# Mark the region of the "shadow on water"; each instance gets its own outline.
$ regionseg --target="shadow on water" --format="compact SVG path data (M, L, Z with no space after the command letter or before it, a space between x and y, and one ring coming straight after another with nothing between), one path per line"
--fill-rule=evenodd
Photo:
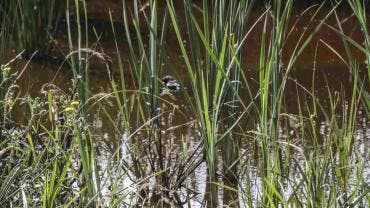
M291 115L301 114L310 119L315 119L318 125L316 130L323 138L330 129L324 114L310 115L310 107L303 105L313 103L310 93L314 92L328 112L330 108L329 94L337 92L342 92L346 95L346 99L350 98L352 90L351 74L337 55L332 52L325 44L329 45L341 54L345 53L341 38L328 27L324 27L308 47L297 63L286 88L284 113L286 118L281 127L281 138L291 137L298 144L302 136L309 140L310 135L303 136L300 128L302 124L298 118ZM171 95L164 95L162 99L167 100L168 104L164 108L166 113L162 116L163 136L165 145L164 154L175 161L181 153L182 138L186 141L190 149L195 149L200 142L197 131L194 126L194 118L187 116L189 111L183 102L184 98L179 92ZM90 34L97 33L100 38L99 43L107 56L111 57L113 65L113 77L118 79L118 65L117 54L111 34L111 28L107 12L110 8L113 15L114 25L117 29L120 52L126 68L129 68L129 52L125 44L123 24L121 20L121 5L112 1L90 1L88 5ZM38 95L46 84L53 84L62 90L67 92L72 90L72 73L67 64L62 67L58 64L52 63L45 64L21 60L13 64L13 68L23 69L23 66L29 65L18 82L21 93L29 92L32 97ZM239 188L244 186L245 180L258 181L252 178L258 178L258 160L260 153L256 151L256 143L252 135L250 140L239 138L241 159L248 161L246 167L240 167L239 174L234 176L232 181L222 181L224 177L218 173L219 182L225 186L219 190L223 203L232 207L243 206L239 204L243 191L239 192ZM246 40L246 73L251 82L250 86L252 90L257 88L260 39L263 23L261 22ZM209 189L206 166L201 164L186 182L188 190L179 198L186 199L191 198L191 204L195 206L201 206L204 202L203 196ZM111 125L107 117L99 113L99 107L91 109L90 116L96 128L96 134L100 135L103 144L107 146L112 150L117 148L121 140L114 135L115 129ZM103 65L92 57L90 66L91 80L91 91L95 93L111 93L110 85L107 73ZM299 19L299 23L292 29L291 34L285 44L286 57L289 58L289 52L293 50L298 37L306 28L312 14L310 11L303 16L298 16L306 8L298 6L293 13L292 23ZM364 112L360 107L357 118L356 137L360 142L360 152L370 148L369 137L370 122ZM343 24L343 29L357 41L361 41L361 33L354 17L344 9L339 13ZM175 36L169 36L167 43L167 48L181 80L186 76L177 47L171 47L176 44ZM61 26L56 38L58 54L68 54L67 36L62 33L67 29ZM251 23L256 20L265 8L260 5L252 14ZM359 60L365 60L359 51L353 49L355 57ZM248 132L248 126L253 122L253 118L248 118L244 132ZM116 115L113 103L108 109L110 115ZM255 184L253 190L257 196L261 184ZM330 18L326 24L335 25L337 20ZM329 10L324 10L322 16L313 22L318 23L322 17ZM125 73L126 77L133 77L129 69ZM132 89L134 84L129 81L127 88ZM369 91L369 83L365 83L364 89ZM342 108L338 107L337 112L340 118ZM22 113L18 112L18 116L22 121ZM162 74L171 74L170 69ZM177 110L174 106L179 107L182 113ZM185 90L191 86L183 86ZM102 161L103 166L108 162ZM146 135L145 131L139 134ZM97 45L95 50L100 50ZM314 79L315 85L311 86ZM186 79L184 85L188 85ZM299 97L301 103L297 102Z

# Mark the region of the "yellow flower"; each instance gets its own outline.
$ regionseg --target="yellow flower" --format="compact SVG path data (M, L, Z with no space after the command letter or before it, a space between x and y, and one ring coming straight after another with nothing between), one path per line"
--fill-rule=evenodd
M9 67L5 67L4 69L3 67L3 72L7 74L11 71L11 68Z
M74 107L79 105L79 101L73 100L72 100L70 104L71 107Z
M75 109L72 107L68 107L64 109L65 112L70 113L74 111Z

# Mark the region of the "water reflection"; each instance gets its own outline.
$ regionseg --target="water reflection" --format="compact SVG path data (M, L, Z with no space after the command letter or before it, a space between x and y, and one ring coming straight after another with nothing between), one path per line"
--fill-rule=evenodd
M305 160L302 149L298 148L303 143L307 146L311 145L312 131L318 132L322 141L331 133L329 122L322 112L313 116L311 106L313 100L308 92L314 92L326 110L330 112L329 92L341 92L350 98L352 87L350 80L351 75L339 60L337 56L322 45L323 41L339 51L344 52L340 37L328 28L324 28L302 56L290 78L286 91L285 105L279 137L284 145L284 151L289 152L295 160L296 165L291 167L288 173L297 180L302 179L298 166L305 166ZM126 129L122 130L121 135L117 135L115 126L112 125L112 120L117 122L117 108L109 97L104 102L104 106L109 106L104 113L98 105L89 111L91 122L99 139L99 165L101 169L102 187L102 194L107 201L120 194L131 194L137 190L142 190L127 198L125 203L129 204L131 200L139 198L135 203L140 204L146 204L150 195L154 198L158 183L164 183L168 186L172 185L171 181L163 182L161 178L154 176L149 167L136 167L135 159L149 160L149 153L144 150L154 144L147 140L148 130L138 131L136 135L128 135ZM253 140L253 133L240 142L240 153L243 166L236 165L234 170L228 175L223 175L225 167L219 166L217 171L219 200L224 206L239 207L257 207L261 204L253 204L262 198L262 181L259 164L260 154L258 150L259 141ZM167 102L161 107L165 113L161 120L163 144L163 154L167 160L165 166L173 172L184 154L192 154L195 150L201 156L201 150L197 149L201 141L194 121L181 93L172 96L164 97ZM71 71L68 66L59 66L36 63L27 64L25 60L20 60L11 66L21 70L27 65L27 69L18 81L22 93L28 93L32 96L38 96L45 83L51 83L59 87L64 92L73 92ZM200 207L210 203L207 193L210 189L206 164L203 161L185 181L179 192L181 201L188 203L193 207ZM365 158L369 158L370 136L370 121L364 110L359 108L356 119L357 123L354 140L355 153ZM253 80L257 80L258 56L256 52L260 45L261 25L256 30L247 40L246 44L249 50L246 54L247 75L251 81L251 90L256 88L253 84ZM91 59L91 89L93 93L108 94L112 92L106 70L100 65L98 60ZM167 44L181 78L187 83L181 58L177 57L178 51L174 38L169 38ZM296 27L285 46L288 56L300 34L309 20L309 16L300 19L302 28ZM113 62L113 76L117 80L118 59L115 47L111 42L103 42L102 46ZM360 38L353 19L349 17L343 25L344 30L349 31L356 41ZM126 68L125 77L132 78L128 62L129 53L123 43L119 49ZM292 196L296 184L286 181L280 186L287 197ZM361 161L366 163L365 178L370 184L370 164L366 161ZM65 37L61 36L59 41L62 50L68 51ZM124 182L117 187L109 178L124 178ZM246 128L254 128L256 121L248 117ZM339 121L343 110L347 106L338 106L337 111ZM258 8L253 16L256 20L264 8ZM353 55L362 61L362 55L356 49ZM127 83L130 90L134 85L132 80ZM315 127L310 126L312 119L317 123ZM316 55L316 44L320 44L320 49ZM115 166L114 160L119 160L120 167ZM177 176L171 176L171 172L165 174L175 180ZM316 73L311 70L315 61ZM340 17L348 17L347 13L343 12ZM117 11L117 5L109 3ZM330 20L329 24L336 24L335 20ZM299 9L293 17L298 18ZM18 112L18 118L25 118ZM312 80L315 80L315 86L312 86ZM250 195L253 199L244 198ZM302 102L296 102L299 97ZM243 195L246 191L252 193ZM217 160L222 161L221 155ZM96 18L103 18L97 14ZM163 73L172 73L169 70ZM245 129L247 132L254 129ZM367 84L365 90L369 89ZM287 141L291 142L289 147Z

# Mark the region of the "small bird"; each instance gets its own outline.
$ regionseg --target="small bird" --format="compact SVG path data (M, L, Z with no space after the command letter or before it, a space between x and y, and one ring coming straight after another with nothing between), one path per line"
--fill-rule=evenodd
M162 78L162 80L165 88L166 88L171 92L179 92L181 90L181 86L177 80L171 76L169 75L167 75ZM163 89L160 90L163 91Z

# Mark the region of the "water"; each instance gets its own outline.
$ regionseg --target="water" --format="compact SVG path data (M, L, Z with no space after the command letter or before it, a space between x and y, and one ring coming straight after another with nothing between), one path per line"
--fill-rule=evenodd
M343 55L345 54L341 37L329 28L324 26L296 63L285 91L285 100L286 104L285 115L287 125L281 125L280 138L292 138L297 147L294 152L297 161L303 162L303 157L298 146L303 143L300 129L302 124L296 115L300 112L297 103L298 96L304 101L311 102L310 96L301 90L297 93L296 83L300 83L307 91L314 92L326 110L330 109L328 97L328 89L332 92L342 92L346 94L346 99L350 98L353 86L350 71L338 56L325 45L329 45ZM175 93L171 96L163 97L169 102L163 108L166 112L162 118L164 145L164 154L169 158L168 167L174 167L182 152L183 140L188 146L189 152L194 151L201 141L194 124L194 119L188 116L189 110L183 101L182 93ZM18 81L23 96L28 93L32 96L38 96L47 84L53 84L65 92L71 92L72 80L71 70L66 66L55 65L48 63L36 63L19 60L11 66L15 69L22 69L27 66L26 70ZM112 74L115 79L119 79L117 52L112 38L110 28L106 26L109 22L107 11L111 10L116 27L123 25L121 16L122 12L119 1L109 0L105 1L90 1L88 5L89 17L98 34L103 34L101 46L96 45L92 48L112 58L113 68ZM98 107L92 109L89 113L102 147L99 159L102 170L109 169L113 150L121 145L122 158L130 158L126 147L128 135L117 135L111 123ZM329 10L325 8L311 26L306 28L315 9L307 11L305 15L301 16L307 5L300 5L295 8L292 16L291 25L298 21L290 31L288 39L285 44L284 63L287 62L302 32L311 30ZM263 21L257 25L246 41L245 46L246 73L253 89L257 88L259 51ZM190 191L182 190L180 198L184 200L187 193L191 196L191 207L199 207L204 203L203 198L207 188L207 168L203 162L185 182ZM369 155L370 122L364 110L360 108L357 114L357 124L355 134L355 150L365 158ZM91 57L90 61L91 79L91 92L96 93L112 93L107 73L104 65L97 57ZM191 88L187 82L184 68L174 35L169 35L167 41L167 48L181 79L185 82L184 90ZM260 197L261 185L257 165L251 162L244 169L240 180L243 188L247 179L253 182L252 195L256 198ZM343 29L352 38L357 41L362 42L361 35L357 21L348 11L342 8L339 12L339 17L343 23ZM119 49L125 69L125 76L133 78L129 62L129 52L125 42L123 32L119 30ZM318 131L323 139L331 131L323 113L317 116ZM240 152L247 161L253 160L253 153L253 141L244 140ZM58 54L68 54L67 37L62 32L57 34L55 38L58 43ZM252 14L251 22L255 22L265 9L260 5ZM103 196L109 201L109 181L103 185ZM362 53L352 47L354 57L358 60L364 60ZM116 115L116 110L112 101L108 101L104 104L112 105L107 111L112 115ZM130 187L137 189L133 182L128 179L121 188ZM367 182L370 183L370 171L368 163L365 172ZM329 18L327 24L334 26L338 23L333 18ZM284 187L288 196L292 191L292 187L288 185ZM130 81L126 84L129 89L134 89L134 82ZM221 200L228 197L227 192L223 193L220 188ZM141 134L145 135L144 130L131 137L139 139ZM152 188L156 184L153 176L148 186ZM364 63L360 63L360 69L365 72ZM163 71L163 75L171 74L171 70ZM17 54L11 51L8 57L13 57ZM108 172L102 172L102 178L107 177ZM341 108L338 108L338 117L342 115ZM18 118L22 121L22 113L18 112ZM369 86L367 82L364 89L369 91ZM311 87L313 78L315 79L315 86ZM184 25L184 20L180 20L180 24ZM141 145L151 145L144 142ZM313 69L317 70L313 76ZM178 106L179 111L173 106ZM180 10L178 15L182 15ZM309 136L304 137L309 140ZM92 37L91 42L95 41Z

